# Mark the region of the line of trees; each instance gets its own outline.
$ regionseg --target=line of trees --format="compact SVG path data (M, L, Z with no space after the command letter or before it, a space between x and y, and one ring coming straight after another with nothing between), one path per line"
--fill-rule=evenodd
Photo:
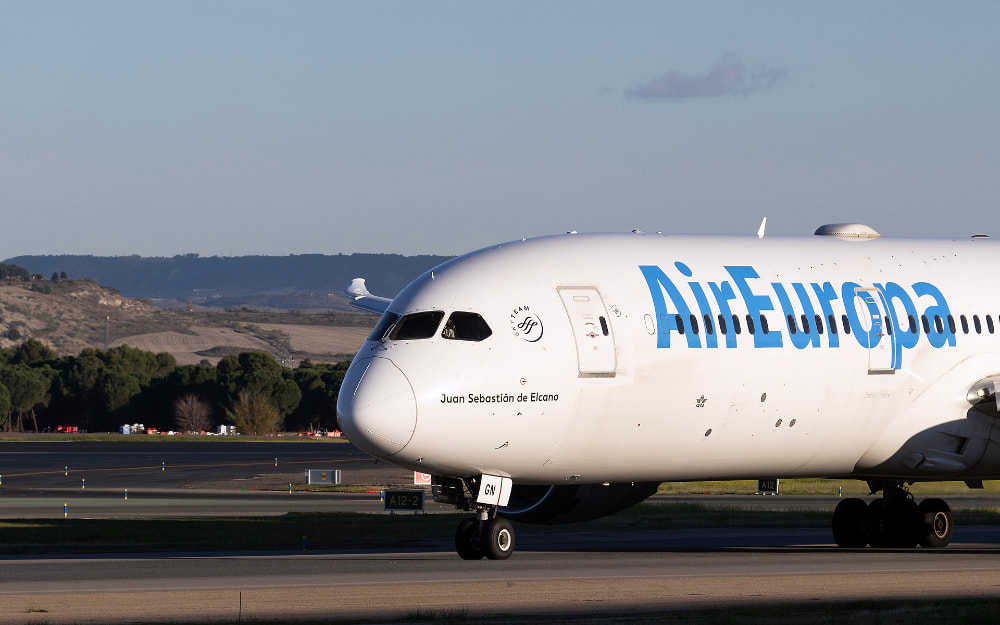
M33 338L14 348L0 350L0 429L8 431L47 431L61 425L92 431L116 431L121 424L138 422L161 430L200 431L231 423L242 434L257 434L314 429L336 429L336 399L349 363L314 364L306 360L294 369L284 367L268 354L253 351L224 357L216 366L206 364L178 366L173 356L164 352L156 354L123 345L108 350L86 349L77 356L58 357L52 349Z

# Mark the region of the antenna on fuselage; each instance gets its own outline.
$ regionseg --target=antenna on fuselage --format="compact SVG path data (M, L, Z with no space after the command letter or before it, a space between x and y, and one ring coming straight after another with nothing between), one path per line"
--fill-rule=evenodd
M764 237L766 224L766 217L764 217L758 230L757 233L758 238L762 239Z

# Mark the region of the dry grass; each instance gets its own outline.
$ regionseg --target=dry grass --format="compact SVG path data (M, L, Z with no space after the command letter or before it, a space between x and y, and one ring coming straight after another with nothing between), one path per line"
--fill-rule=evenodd
M291 347L294 352L338 356L340 360L352 358L360 348L371 329L365 326L357 327L284 324L259 324L262 329L283 332L288 335Z

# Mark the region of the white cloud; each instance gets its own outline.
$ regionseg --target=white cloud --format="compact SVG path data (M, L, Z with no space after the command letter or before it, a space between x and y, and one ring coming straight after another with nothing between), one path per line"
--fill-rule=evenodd
M676 70L671 70L660 77L625 91L629 98L681 100L695 98L706 98L730 96L746 96L770 89L787 79L790 72L787 67L768 64L758 64L748 68L734 53L727 53L708 71L698 74L691 74Z

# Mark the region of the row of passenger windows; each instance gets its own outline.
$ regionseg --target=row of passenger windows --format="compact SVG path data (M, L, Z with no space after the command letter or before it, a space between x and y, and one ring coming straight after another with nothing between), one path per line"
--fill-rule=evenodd
M812 320L803 313L798 320L790 313L786 318L786 324L790 334L802 333L809 334L813 332L822 335L828 327L830 334L838 334L836 318L831 314L826 316L825 321L823 316L816 314ZM698 315L691 314L686 325L682 315L674 315L675 327L682 336L688 330L698 335L702 324L707 334L714 334L717 328L720 334L729 334L730 327L725 316L720 313L715 320L711 315L703 315L700 324ZM957 334L958 329L953 314L943 318L937 315L929 318L925 315L920 315L920 323L925 334L930 334L933 329L938 334L945 334L945 323L950 334ZM959 321L963 334L969 334L971 330L978 334L983 334L984 327L989 334L994 334L997 328L991 315L984 315L985 325L981 320L979 315L973 315L971 327L967 315L959 315ZM917 319L912 315L907 315L907 327L902 331L916 334L918 330ZM734 313L731 317L731 330L736 335L742 334L741 319ZM755 334L758 328L753 316L746 314L745 319L748 334ZM849 335L852 331L849 317L845 314L840 317L842 331ZM770 333L767 317L760 315L756 319L763 334ZM891 319L885 318L887 334L891 335L893 331ZM1000 325L1000 314L996 322Z
M388 311L382 316L369 336L368 340L381 341L387 338L391 340L417 340L430 338L435 335L445 315L444 311L423 311L402 316ZM455 311L448 318L441 331L441 336L446 339L470 341L481 341L491 336L492 332L485 320L479 314L471 312Z

